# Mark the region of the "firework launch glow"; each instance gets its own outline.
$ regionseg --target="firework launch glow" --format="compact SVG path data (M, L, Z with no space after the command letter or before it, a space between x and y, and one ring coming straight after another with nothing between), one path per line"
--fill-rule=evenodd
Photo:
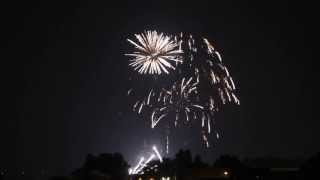
M125 55L134 57L128 65L133 68L133 72L138 72L138 74L151 75L155 77L154 82L160 81L156 78L164 72L167 74L165 83L157 84L157 86L150 86L146 85L144 94L137 96L133 104L133 110L140 114L144 114L150 118L151 124L151 128L155 128L166 121L167 127L176 127L182 121L189 123L197 123L201 125L201 137L206 147L210 147L209 139L209 135L214 134L213 136L218 140L220 136L216 130L215 123L215 118L216 114L225 104L230 103L240 105L240 102L235 92L236 90L235 84L230 74L228 69L223 63L221 54L215 48L206 38L195 38L191 35L185 35L183 34L167 36L155 31L147 31L144 33L135 35L138 41L137 43L129 39L127 40L139 51ZM138 93L133 86L128 92L128 96L134 96ZM166 146L168 152L169 143L168 136ZM143 81L141 76L136 80Z
M138 163L134 168L134 169L129 168L129 175L136 174L143 174L143 169L147 167L150 162L155 159L156 156L160 162L161 163L163 162L162 157L159 152L156 146L153 146L152 149L154 152L155 153L151 153L146 161L144 157L141 157Z

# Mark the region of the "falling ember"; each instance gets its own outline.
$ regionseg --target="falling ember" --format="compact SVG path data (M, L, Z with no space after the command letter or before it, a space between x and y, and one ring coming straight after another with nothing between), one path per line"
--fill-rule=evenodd
M169 154L169 138L167 134L166 139L166 154Z
M207 136L204 134L203 135L203 141L204 141L207 148L209 148L210 145L209 144Z
M208 119L207 123L208 121L208 132L210 135L211 131L211 128L210 119Z
M127 91L127 95L130 95L131 91L132 93L132 88Z

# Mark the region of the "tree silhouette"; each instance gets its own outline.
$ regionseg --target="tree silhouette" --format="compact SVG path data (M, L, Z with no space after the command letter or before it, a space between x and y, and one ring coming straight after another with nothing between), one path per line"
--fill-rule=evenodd
M318 153L311 157L305 162L302 164L301 169L302 174L305 180L306 179L314 179L314 177L318 177L320 175L318 175L320 168L320 152L318 152Z
M190 151L188 150L179 150L175 157L174 164L175 165L174 169L176 173L177 178L180 179L181 179L186 175L188 168L192 167L192 156Z
M126 179L128 175L128 165L121 154L119 153L109 154L111 153L103 153L105 154L101 154L98 156L94 156L90 154L88 155L84 164L83 167L74 172L73 174L76 179L98 179L95 177L101 177L106 179L109 178L112 180L119 180Z
M204 163L202 160L200 155L198 154L197 154L194 159L193 164L192 166L196 168L201 168L208 167L208 164Z
M65 176L54 176L50 178L48 179L50 180L69 180L69 178Z
M171 176L171 177L175 175L175 169L172 167L175 167L175 161L168 158L164 158L162 163L159 166L159 171L160 171L162 175L166 177Z

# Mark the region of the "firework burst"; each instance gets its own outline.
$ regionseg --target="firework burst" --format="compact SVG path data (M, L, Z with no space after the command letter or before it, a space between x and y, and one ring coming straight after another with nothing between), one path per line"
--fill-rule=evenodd
M215 131L214 122L214 118L217 112L227 103L241 104L235 93L236 89L235 85L227 67L223 64L221 55L206 38L200 38L196 39L191 35L185 37L182 33L178 36L172 36L173 38L159 34L155 31L146 31L148 32L136 36L140 44L127 40L136 47L139 51L132 54L126 54L134 57L129 65L142 74L160 74L163 72L169 74L168 69L173 69L168 77L166 82L158 83L160 79L154 79L158 85L147 88L147 93L139 97L133 106L133 110L139 113L146 112L149 116L151 120L151 128L158 127L158 123L164 119L174 119L174 126L175 128L180 120L184 120L188 122L192 119L198 121L202 128L201 135L206 147L209 147L209 136L213 131L217 140L221 136ZM135 88L128 90L128 94L131 94ZM167 137L167 147L169 141Z
M129 54L125 54L132 57L130 65L137 71L142 74L160 74L164 73L169 74L169 69L175 69L174 65L178 62L183 62L180 55L182 52L181 48L179 48L179 44L171 38L167 36L162 33L159 34L155 31L146 31L145 33L139 34L134 34L138 42L134 42L133 40L127 39L132 45L134 45L137 50L136 52Z

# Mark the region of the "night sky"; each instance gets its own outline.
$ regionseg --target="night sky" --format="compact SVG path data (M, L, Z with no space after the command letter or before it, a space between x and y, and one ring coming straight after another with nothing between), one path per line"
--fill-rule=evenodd
M190 148L195 153L201 153L209 163L222 154L231 153L243 157L272 156L285 157L307 157L320 150L320 145L317 141L320 136L320 124L315 114L317 76L315 60L316 45L315 38L316 31L313 27L316 22L315 6L304 1L300 4L289 1L254 1L250 2L210 1L175 2L155 1L135 1L111 3L106 1L71 2L41 1L13 2L2 6L1 15L1 28L4 32L4 51L1 56L3 98L4 112L1 117L0 134L1 149L0 160L0 167L14 168L30 170L47 169L52 173L66 173L81 165L87 153L97 154L105 152L121 152L132 165L143 151L154 143L163 149L160 131L151 131L146 121L146 117L138 116L128 108L128 100L126 93L128 86L128 59L123 54L133 49L125 39L145 30L155 30L167 33L175 33L184 32L207 37L221 53L239 89L238 93L242 106L229 106L220 113L218 121L222 137L210 150L204 150L197 143L199 139L198 135L191 132L185 132L185 136L177 136L176 141L182 142L184 146L172 145L172 154L180 148Z

